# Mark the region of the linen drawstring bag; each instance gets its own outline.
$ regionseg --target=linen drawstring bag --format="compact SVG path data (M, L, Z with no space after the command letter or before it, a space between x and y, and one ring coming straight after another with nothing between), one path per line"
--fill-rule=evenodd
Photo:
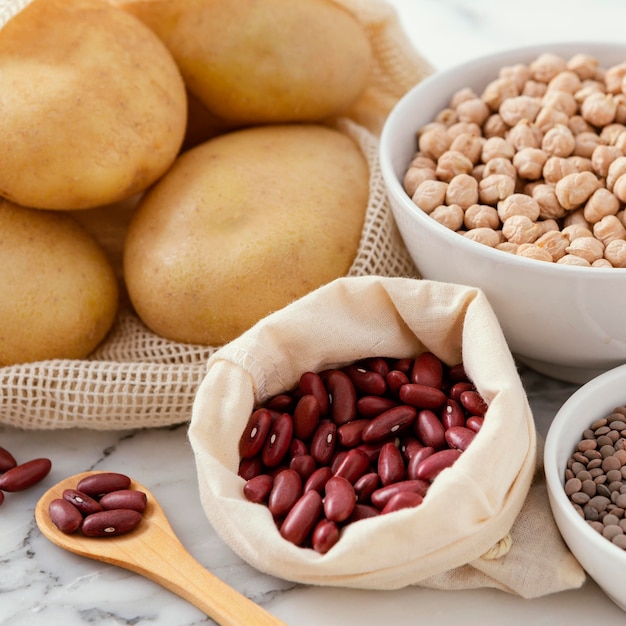
M212 526L240 557L261 571L301 583L387 590L417 584L442 588L497 587L529 598L583 583L583 575L551 523L540 529L540 536L527 536L513 528L527 498L537 465L537 441L534 422L520 378L497 320L482 291L470 287L411 278L368 276L339 278L264 319L211 357L193 407L189 438L195 455L202 505ZM295 387L302 373L341 366L368 357L413 357L428 349L448 365L462 362L469 376L489 406L482 429L454 465L436 477L421 506L347 525L338 543L325 554L295 546L281 537L267 506L248 502L242 492L244 481L238 474L238 441L253 409L271 396ZM551 580L545 580L547 558Z

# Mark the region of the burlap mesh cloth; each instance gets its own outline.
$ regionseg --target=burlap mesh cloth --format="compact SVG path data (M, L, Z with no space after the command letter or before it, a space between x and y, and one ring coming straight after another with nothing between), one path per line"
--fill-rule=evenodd
M0 368L0 422L25 429L56 429L76 427L104 430L164 426L188 421L197 388L204 375L206 360L220 346L202 346L181 344L158 337L146 328L124 299L117 320L104 343L86 360L52 360ZM360 244L349 275L416 276L416 271L399 235L391 214L377 160L378 136L385 118L392 106L407 90L431 72L429 64L411 45L393 8L381 0L335 0L350 10L363 24L371 40L374 57L370 83L365 93L346 118L338 121L339 128L353 137L361 147L370 167L370 197ZM75 212L76 217L100 240L120 274L124 229L133 206L124 205L113 210ZM27 5L32 0L0 0L0 27Z

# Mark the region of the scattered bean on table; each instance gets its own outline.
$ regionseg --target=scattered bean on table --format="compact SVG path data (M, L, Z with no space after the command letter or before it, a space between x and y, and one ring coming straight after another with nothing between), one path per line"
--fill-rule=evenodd
M0 505L5 501L5 493L19 492L28 489L43 480L50 472L52 465L51 461L47 458L37 458L18 464L16 459L10 451L0 446Z
M414 358L369 358L320 372L304 372L295 388L270 398L254 409L239 439L239 475L244 479L243 496L250 501L268 507L282 537L297 545L325 553L339 540L344 527L361 519L419 506L439 473L452 466L481 429L488 406L467 375L461 363L448 367L432 352L424 352Z

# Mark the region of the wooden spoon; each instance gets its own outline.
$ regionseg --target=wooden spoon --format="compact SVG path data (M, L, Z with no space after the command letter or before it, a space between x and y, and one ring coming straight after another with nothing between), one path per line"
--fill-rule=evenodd
M49 503L56 498L61 498L64 489L74 489L82 478L97 473L92 471L71 476L51 487L38 501L35 511L36 522L43 535L58 546L82 556L113 564L140 574L154 581L183 598L201 610L222 626L286 626L286 624L214 576L189 554L173 531L162 508L151 492L139 483L132 481L130 488L140 490L146 494L148 501L139 526L126 534L101 538L84 536L79 532L71 534L62 533L52 522L48 513Z

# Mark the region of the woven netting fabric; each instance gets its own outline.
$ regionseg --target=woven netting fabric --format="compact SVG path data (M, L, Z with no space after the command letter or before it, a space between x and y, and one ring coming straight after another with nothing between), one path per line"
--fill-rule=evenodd
M85 360L54 360L0 367L0 423L24 429L39 430L78 427L100 430L115 430L166 426L189 421L196 390L205 374L206 361L220 346L187 345L164 339L150 332L124 298L114 327L100 347ZM411 45L393 8L380 0L335 0L354 14L363 25L371 41L374 57L369 87L346 117L336 122L339 129L353 137L363 151L370 167L370 196L358 251L348 275L417 276L417 272L404 246L392 217L378 163L378 136L387 113L404 93L431 72L431 67ZM124 224L106 224L93 232L112 258L115 267L120 268ZM32 0L0 0L0 27L27 5Z

